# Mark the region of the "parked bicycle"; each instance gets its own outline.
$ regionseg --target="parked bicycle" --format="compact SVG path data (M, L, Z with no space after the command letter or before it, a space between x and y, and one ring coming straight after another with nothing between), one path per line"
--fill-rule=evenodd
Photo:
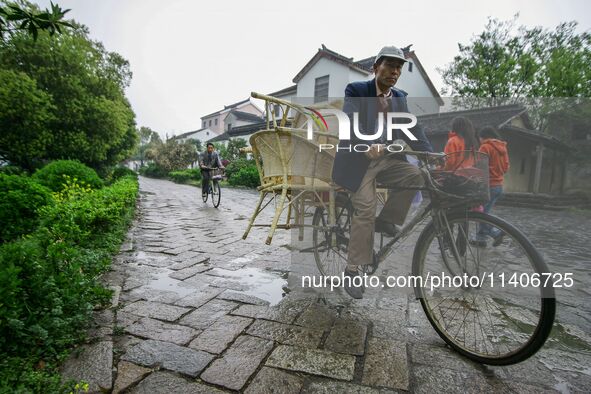
M208 183L207 188L207 194L203 194L202 197L204 204L208 201L209 196L211 196L211 200L215 208L218 208L221 200L221 190L220 183L223 178L223 170L220 168L216 168L204 167L203 169L209 170L211 175L211 179Z
M412 274L417 280L414 290L430 323L444 341L461 354L480 363L496 365L507 365L523 361L541 348L550 334L554 320L556 305L550 272L541 255L522 232L506 221L493 215L477 212L472 209L488 199L488 157L474 151L474 164L468 168L445 169L450 156L436 153L404 151L417 157L426 182L425 193L429 200L393 238L386 242L383 235L380 240L380 248L374 251L373 265L367 266L367 274L374 274L380 265L411 232L428 219L415 246L412 262ZM319 271L324 275L340 275L346 267L351 220L353 209L348 193L340 192L336 198L335 224L329 227L328 210L321 206L316 208L313 218L312 248ZM476 237L480 229L492 227L499 229L503 235L490 243ZM435 278L472 278L473 280L451 283L447 286L433 286Z

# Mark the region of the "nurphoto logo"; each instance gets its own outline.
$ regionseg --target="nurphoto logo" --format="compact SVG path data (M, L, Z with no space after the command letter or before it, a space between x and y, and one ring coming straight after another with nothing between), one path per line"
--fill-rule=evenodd
M385 131L387 141L392 141L393 130L401 130L410 140L414 141L418 140L409 129L417 125L417 120L416 116L410 113L402 112L388 112L383 114L386 116L378 116L376 130L372 133L367 134L360 131L359 124L359 112L353 112L353 132L357 140L368 141L376 141L380 139ZM322 122L326 126L325 116L335 116L338 122L338 136L340 141L351 140L351 124L349 116L341 110L330 108L311 111L320 119L314 119L309 115L306 123L308 140L314 140L314 123ZM370 148L369 144L338 145L330 144L319 144L319 151L336 149L337 151L342 150L361 152L367 152ZM402 145L395 143L383 147L391 153L401 152L404 148ZM404 123L397 123L402 119L410 120Z

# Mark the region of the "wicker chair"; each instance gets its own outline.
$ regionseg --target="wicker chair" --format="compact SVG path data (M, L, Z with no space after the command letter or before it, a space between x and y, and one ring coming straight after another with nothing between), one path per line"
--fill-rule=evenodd
M325 151L319 151L318 145L296 133L285 130L270 129L257 132L250 137L253 155L259 172L261 185L258 189L260 193L258 203L242 238L246 238L260 212L269 205L271 201L275 201L275 212L271 223L259 225L271 227L265 244L270 244L274 233L277 228L291 228L290 222L292 214L291 209L295 208L295 227L300 227L300 239L303 234L303 212L305 204L325 204L327 194L329 212L334 212L334 202L335 188L331 182L331 176L333 161L333 156ZM287 208L287 222L283 225L278 224L280 216ZM271 198L263 205L267 196Z

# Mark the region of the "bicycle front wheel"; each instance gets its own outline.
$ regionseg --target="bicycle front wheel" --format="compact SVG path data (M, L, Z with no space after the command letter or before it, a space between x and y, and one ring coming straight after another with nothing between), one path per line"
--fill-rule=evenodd
M476 212L443 213L423 230L417 243L413 258L413 275L420 280L414 290L431 324L442 339L458 352L477 362L494 365L509 365L525 360L541 348L550 334L554 320L556 304L549 270L542 257L523 233L505 221L494 216Z
M207 185L206 190L208 190L207 194L202 192L202 199L204 203L206 203L208 199L209 193L209 185Z
M219 206L221 198L221 189L218 181L213 181L212 192L212 202L215 208Z

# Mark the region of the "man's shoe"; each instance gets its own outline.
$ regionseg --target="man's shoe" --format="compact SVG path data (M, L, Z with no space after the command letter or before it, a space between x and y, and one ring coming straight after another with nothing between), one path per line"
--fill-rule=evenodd
M353 283L355 277L360 275L358 271L352 272L345 270L344 273L344 278L350 278L350 280L345 279L343 285L344 289L348 295L355 299L363 299L363 285L359 286L355 286Z
M493 241L492 246L495 247L500 246L503 241L505 233L501 232L496 236L492 238L495 240Z
M383 233L389 236L393 237L399 233L400 229L399 227L394 224L378 219L376 219L375 226L375 232Z

